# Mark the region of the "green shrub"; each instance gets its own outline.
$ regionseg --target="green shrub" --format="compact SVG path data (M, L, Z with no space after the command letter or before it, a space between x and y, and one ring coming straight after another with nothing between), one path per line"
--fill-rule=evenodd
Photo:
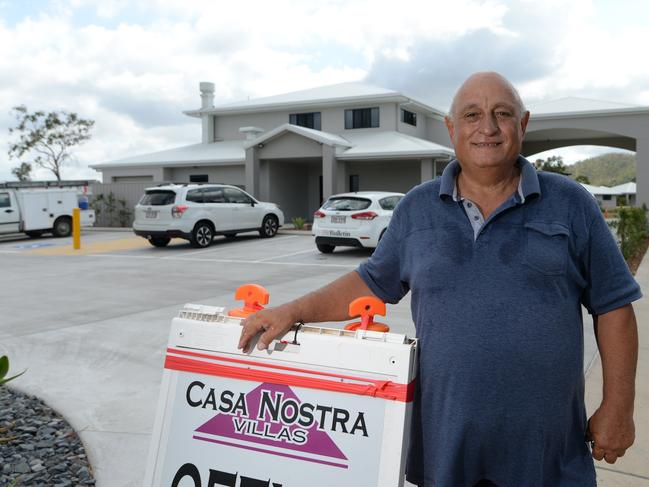
M644 204L642 208L632 207L622 207L618 209L617 233L620 240L620 245L623 256L628 259L635 255L642 247L648 236L647 229L647 220L646 213L647 209Z
M291 223L295 226L293 227L298 230L302 230L307 222L305 218L299 217L294 217L291 219Z

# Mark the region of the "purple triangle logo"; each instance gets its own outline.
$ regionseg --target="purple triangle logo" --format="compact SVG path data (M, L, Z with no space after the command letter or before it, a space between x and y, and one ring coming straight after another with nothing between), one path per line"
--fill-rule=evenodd
M286 385L263 383L245 395L244 415L239 408L236 414L220 412L195 430L194 439L239 448L347 469L347 458L326 432L320 429L324 417L332 408L323 408L306 403L302 403L292 390Z

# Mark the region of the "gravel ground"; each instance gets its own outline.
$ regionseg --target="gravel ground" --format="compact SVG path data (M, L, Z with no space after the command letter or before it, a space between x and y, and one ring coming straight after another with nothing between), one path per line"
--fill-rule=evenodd
M23 487L73 487L94 485L95 481L81 441L69 424L58 414L36 397L22 394L5 386L0 386L0 486Z

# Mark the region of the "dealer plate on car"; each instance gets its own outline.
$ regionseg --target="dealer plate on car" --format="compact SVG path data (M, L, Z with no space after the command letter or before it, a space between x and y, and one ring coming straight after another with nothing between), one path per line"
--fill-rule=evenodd
M331 223L342 224L344 224L346 221L346 216L331 215Z
M145 217L148 218L157 218L158 214L158 211L149 209L146 209L145 212Z

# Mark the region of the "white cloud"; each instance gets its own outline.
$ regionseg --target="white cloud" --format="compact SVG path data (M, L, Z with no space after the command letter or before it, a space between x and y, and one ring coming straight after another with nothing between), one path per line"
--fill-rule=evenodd
M205 0L53 0L45 10L26 12L24 20L0 23L0 153L6 154L10 107L23 103L31 109L74 111L96 122L92 141L75 150L78 166L63 175L96 175L85 167L89 164L196 142L201 135L197 123L180 112L199 106L198 81L216 82L216 103L256 97L369 77L372 82L412 93L444 109L461 79L476 69L497 69L514 80L528 101L572 95L649 105L649 67L643 61L645 6L636 2L620 2L619 10L586 0L564 1L426 0L357 0L212 2ZM10 168L18 164L0 156L0 180L10 178Z

